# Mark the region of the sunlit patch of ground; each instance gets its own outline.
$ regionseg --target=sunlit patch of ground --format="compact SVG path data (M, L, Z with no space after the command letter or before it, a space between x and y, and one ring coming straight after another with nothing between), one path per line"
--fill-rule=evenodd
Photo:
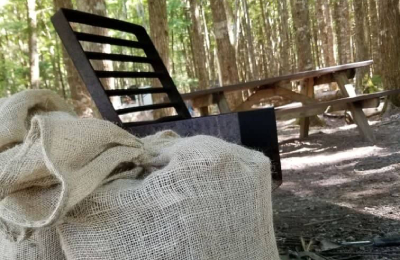
M288 241L300 236L316 238L328 238L336 240L353 240L364 239L395 232L400 233L400 116L394 116L383 121L379 119L370 122L377 139L373 144L364 141L357 130L355 125L347 125L343 122L328 121L328 127L322 128L312 128L309 138L302 140L298 139L299 128L286 121L278 123L281 155L284 183L273 195L275 224L280 248L283 250L291 247ZM400 259L400 258L377 258L376 254L370 255L366 254L357 259Z

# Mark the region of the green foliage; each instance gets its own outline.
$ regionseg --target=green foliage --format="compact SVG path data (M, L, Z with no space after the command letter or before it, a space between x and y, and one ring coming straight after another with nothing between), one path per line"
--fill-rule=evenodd
M0 98L25 89L29 87L29 49L28 42L29 38L26 0L0 0ZM191 43L196 40L191 38L192 24L189 9L188 0L166 0L167 4L170 54L170 71L180 91L185 92L196 89L198 83L194 71L194 60ZM242 1L247 1L249 14L251 22L251 31L256 51L258 67L262 67L262 62L273 64L262 51L272 50L276 66L275 71L279 71L281 53L283 46L283 39L279 32L282 27L282 14L279 9L282 0L217 0L223 1L230 5L234 14L239 10L236 23L243 21ZM67 82L67 77L61 45L49 18L54 14L53 0L37 0L38 38L38 48L40 56L40 71L41 87L64 93L61 87L64 83L68 98L70 94ZM148 0L106 0L108 17L124 20L144 26L149 32ZM210 75L210 81L217 79L218 62L216 52L216 41L214 35L212 16L209 0L198 0L201 14L201 24L205 23L208 42L203 44L207 47L207 62L215 61L212 65L207 63ZM237 62L241 64L239 74L245 74L248 66L247 39L241 39L240 47L237 51ZM379 74L364 80L365 93L370 93L382 89L382 82ZM293 27L293 20L290 13L290 5L287 1L289 12L288 22L289 26L290 52L290 63L296 64L296 54L294 46ZM140 50L111 46L111 52L142 56ZM261 3L265 12L265 16L271 26L271 41L265 41L264 20L262 22ZM316 0L306 1L311 11L310 27L317 18L315 7ZM120 31L109 30L110 36L134 40L136 39ZM115 84L119 87L129 84L149 84L138 80L125 81L121 80ZM125 65L124 69L149 70L143 65ZM71 0L76 9L76 2L85 0ZM267 42L271 42L271 46L262 46ZM122 64L116 64L117 68L122 68ZM243 30L242 24L238 30ZM268 76L277 76L269 73ZM353 14L350 19L354 19Z
M382 80L380 75L374 75L371 77L370 77L367 75L366 75L363 80L363 87L364 85L363 93L366 94L378 92L383 90Z

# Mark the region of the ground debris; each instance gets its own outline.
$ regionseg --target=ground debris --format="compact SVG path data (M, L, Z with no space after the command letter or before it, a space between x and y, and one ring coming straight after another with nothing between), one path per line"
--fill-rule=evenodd
M284 178L284 184L273 193L274 217L274 222L279 250L282 255L292 252L305 252L304 248L311 240L315 241L310 250L329 260L341 260L364 259L369 260L400 259L400 247L390 247L375 248L367 246L362 246L351 248L341 248L326 252L317 252L319 240L326 239L336 242L351 241L359 241L384 235L394 231L400 231L400 141L400 116L393 116L383 121L370 121L377 140L373 145L362 139L355 127L346 125L338 119L328 119L328 127L322 128L311 128L311 135L306 140L296 140L299 128L278 128L281 144L281 159ZM322 134L313 134L322 131Z

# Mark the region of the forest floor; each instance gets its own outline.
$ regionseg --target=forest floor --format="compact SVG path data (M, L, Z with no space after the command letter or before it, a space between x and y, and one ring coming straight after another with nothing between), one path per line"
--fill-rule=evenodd
M318 252L321 248L317 242L325 239L336 242L345 241L356 241L370 239L381 236L392 237L400 234L400 111L395 112L382 118L377 116L369 119L377 140L374 145L363 140L355 125L346 125L344 119L325 118L327 126L320 128L311 128L309 137L302 140L298 139L299 127L292 124L288 121L278 123L278 127L283 175L283 184L273 192L274 222L277 240L280 253L284 254L289 251L304 251L301 241L307 246L312 239L311 251ZM400 259L400 247L384 247L378 248L355 246L317 253L328 259Z

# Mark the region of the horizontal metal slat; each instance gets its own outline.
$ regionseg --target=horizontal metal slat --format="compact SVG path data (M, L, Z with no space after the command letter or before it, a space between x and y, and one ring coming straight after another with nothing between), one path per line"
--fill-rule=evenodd
M134 127L139 126L150 124L160 123L167 122L182 120L183 119L180 115L176 115L174 116L163 117L161 118L156 120L146 121L133 122L123 123L123 127L126 128ZM133 132L132 132L133 134L135 133Z
M144 111L158 109L167 108L176 106L176 104L172 103L162 103L158 104L149 105L133 107L121 109L116 110L116 112L118 115L130 113Z
M159 93L167 93L167 90L164 88L143 88L141 89L125 89L109 90L105 90L106 94L109 96L115 96L130 95L134 95Z
M141 26L127 22L97 15L87 13L75 10L68 9L62 8L62 13L70 23L71 22L89 25L99 27L117 30L130 33L138 33L136 32L142 33L146 30Z
M121 39L104 36L85 33L77 32L75 32L76 38L80 41L90 42L107 44L119 46L129 47L134 48L144 48L146 45L142 43L135 41Z
M163 73L151 72L136 72L116 71L95 71L96 75L100 78L158 78L164 76L164 74Z
M88 59L95 60L103 60L120 61L127 62L146 63L151 63L152 59L145 57L138 56L134 56L119 54L114 54L95 52L87 52L89 51L85 52L85 53Z

